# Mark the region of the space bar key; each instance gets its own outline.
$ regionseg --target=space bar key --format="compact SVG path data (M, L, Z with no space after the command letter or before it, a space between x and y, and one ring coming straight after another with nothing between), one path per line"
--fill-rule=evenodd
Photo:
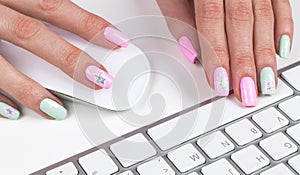
M174 118L151 128L147 132L148 134L154 141L162 150L166 150L187 141L200 135L206 132L221 126L244 116L287 97L293 95L293 91L285 84L279 79L277 92L271 96L264 96L258 98L258 106L251 108L246 108L242 106L236 99L233 94L227 98L223 98L182 115Z

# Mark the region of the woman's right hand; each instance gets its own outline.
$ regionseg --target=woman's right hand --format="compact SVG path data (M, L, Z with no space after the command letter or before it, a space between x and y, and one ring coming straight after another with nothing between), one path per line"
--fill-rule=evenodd
M217 96L229 96L230 81L236 98L241 102L243 106L250 107L256 106L258 91L265 95L270 95L275 94L278 82L276 53L283 58L287 58L292 46L294 27L291 6L289 0L228 0L224 1L220 0L157 0L159 6L165 16L173 19L167 21L170 31L177 40L184 55L193 63L198 55L197 50L199 43L201 48L201 62L206 73L208 84L214 88ZM184 23L188 24L196 30L191 31L182 25ZM181 23L175 21L174 19L181 21Z
M29 51L40 57L59 68L68 75L77 81L91 88L97 89L106 88L110 88L113 81L113 77L109 75L106 69L83 51L69 43L50 30L42 23L38 20L43 20L56 26L74 33L96 45L110 49L116 49L120 47L127 47L129 43L129 38L116 29L109 23L102 18L86 11L68 0L30 0L22 1L0 0L0 39L8 41ZM60 100L39 84L15 69L12 65L10 65L0 53L0 73L2 77L0 81L0 88L22 104L38 113L40 115L46 118L60 120L66 117L67 111ZM20 108L13 101L3 94L0 94L0 116L11 119L18 119L20 115Z

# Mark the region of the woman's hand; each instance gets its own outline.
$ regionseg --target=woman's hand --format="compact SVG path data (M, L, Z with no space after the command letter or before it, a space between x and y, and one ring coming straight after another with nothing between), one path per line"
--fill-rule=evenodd
M233 88L235 96L242 102L244 106L255 106L257 102L257 92L259 91L265 95L270 95L275 93L277 82L276 52L283 58L287 58L290 51L293 35L293 22L290 3L289 0L194 0L156 0L165 16L180 20L196 28L203 37L199 39L201 50L202 63L207 75L208 82L215 90L217 95L222 96L227 96L229 92L229 82L232 81ZM197 56L195 49L198 43L198 37L190 33L186 33L178 26L168 24L172 33L178 41L184 54L193 63ZM207 43L208 42L214 54L210 52Z
M88 12L84 10L68 0L28 0L24 1L0 0L0 39L5 40L21 47L33 53L59 68L68 75L88 87L97 89L110 87L113 81L113 77L108 74L106 69L87 54L78 48L72 45L47 28L44 24L38 20L42 20L74 33L95 44L110 49L116 49L119 47L126 47L129 43L128 37L123 34L102 18ZM63 119L67 116L67 111L63 106L62 102L39 84L18 71L12 66L0 55L0 74L2 77L0 81L0 88L21 103L35 111L42 116L49 119ZM0 115L10 119L17 119L20 115L20 109L12 100L0 93Z

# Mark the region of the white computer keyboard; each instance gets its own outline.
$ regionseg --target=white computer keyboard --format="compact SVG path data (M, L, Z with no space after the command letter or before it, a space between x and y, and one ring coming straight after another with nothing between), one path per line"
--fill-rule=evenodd
M213 104L208 102L222 103L222 99L212 99L184 111L180 114L176 114L149 125L99 146L86 151L38 171L32 174L35 175L106 175L110 174L123 175L173 175L177 174L194 175L231 175L248 174L275 175L296 175L300 173L300 80L300 62L279 71L280 78L277 93L271 97L259 100L259 105L254 108L230 108L230 102L226 104L222 113L222 122L215 122L213 115L208 122L201 120L201 116L209 114ZM233 94L228 99L234 99Z

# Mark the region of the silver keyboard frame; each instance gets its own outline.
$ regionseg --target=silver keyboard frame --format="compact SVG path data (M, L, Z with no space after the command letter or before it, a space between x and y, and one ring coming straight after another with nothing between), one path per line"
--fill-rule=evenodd
M65 164L71 162L75 165L80 175L86 175L83 169L78 162L79 158L89 154L100 149L104 149L109 155L113 155L109 147L113 144L124 139L139 133L142 133L149 141L156 150L157 154L143 161L128 168L124 168L119 162L115 156L111 156L112 159L118 167L119 171L113 175L116 175L125 171L130 170L136 175L140 175L139 174L136 169L138 166L148 161L160 156L164 158L171 168L179 175L186 175L192 172L196 172L201 175L201 168L211 163L221 159L225 157L240 174L245 175L245 174L230 158L231 154L251 145L254 145L267 156L271 160L271 164L260 170L250 175L255 175L280 163L284 163L294 174L299 174L289 166L287 162L288 160L296 155L300 154L300 145L291 138L286 132L287 128L289 128L299 123L300 121L296 122L292 120L282 111L278 108L278 104L279 104L300 94L300 92L298 91L285 80L281 75L281 73L288 70L292 68L300 65L300 61L297 62L279 70L278 72L279 78L293 90L294 94L270 105L266 106L261 109L248 114L238 119L228 123L222 126L209 131L199 136L174 147L165 151L161 150L158 146L147 133L148 129L184 114L201 107L221 98L223 97L215 97L201 103L162 119L149 125L140 128L117 138L95 147L85 151L66 159L49 166L31 174L32 175L45 175L47 171L48 171ZM185 173L181 173L172 163L166 156L169 152L177 148L186 144L186 143L190 143L206 158L206 163L191 170ZM261 140L275 134L281 132L282 132L297 145L298 151L291 155L279 161L275 161L258 145ZM221 131L234 144L235 148L234 150L226 154L215 159L210 159L199 147L196 143L198 139L216 131ZM224 131L226 127L244 119L248 118L255 126L259 128L264 135L260 138L243 146L240 146ZM252 119L253 115L262 111L270 107L274 107L288 119L290 123L286 126L270 134L268 134L261 129ZM229 93L232 94L233 90Z

